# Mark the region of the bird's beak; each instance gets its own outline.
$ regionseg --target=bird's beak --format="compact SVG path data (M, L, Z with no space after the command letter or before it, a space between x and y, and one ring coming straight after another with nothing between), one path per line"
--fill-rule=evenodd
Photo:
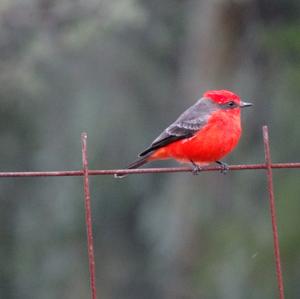
M253 106L253 104L248 102L242 102L241 100L240 104L240 108L243 108Z

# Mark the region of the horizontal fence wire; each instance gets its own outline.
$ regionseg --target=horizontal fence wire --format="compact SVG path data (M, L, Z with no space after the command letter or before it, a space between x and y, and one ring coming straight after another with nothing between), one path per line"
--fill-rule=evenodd
M51 177L84 176L84 190L85 200L86 222L90 278L91 299L96 299L96 293L95 260L93 243L92 222L89 183L89 176L138 174L159 173L172 173L193 172L192 167L179 167L157 168L129 169L90 170L88 167L87 148L87 134L83 133L81 136L82 148L82 158L83 166L82 170L43 171L20 171L0 172L0 178L44 177ZM284 299L284 292L279 245L278 229L277 225L274 194L273 179L273 169L300 169L300 162L280 163L272 163L271 158L268 129L266 125L263 128L263 136L265 155L265 163L255 164L228 165L228 169L232 171L249 170L266 170L270 210L272 226L274 249L275 260L277 280L279 292L279 298ZM219 166L210 166L201 168L201 172L212 171L221 171L224 169Z
M163 168L154 168L132 169L119 169L97 170L88 170L88 175L96 176L98 175L131 174L165 173L193 172L192 167L165 167ZM72 176L84 176L84 170L71 170L67 171L63 170L64 171L30 171L0 172L0 178L36 177L49 177ZM269 167L264 163L259 164L251 164L229 165L228 169L233 171L246 170L264 170ZM271 169L295 169L300 168L300 162L292 162L290 163L274 163L270 164ZM201 168L201 172L212 171L221 171L224 169L219 166L213 166L209 167L205 167Z

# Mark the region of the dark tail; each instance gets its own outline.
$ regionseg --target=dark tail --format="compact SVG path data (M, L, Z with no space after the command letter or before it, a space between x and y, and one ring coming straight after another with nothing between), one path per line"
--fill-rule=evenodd
M147 155L141 158L136 161L135 161L128 166L127 169L135 169L140 167L145 164L149 161L149 158L150 154ZM114 177L117 178L122 178L128 175L126 174L115 174Z

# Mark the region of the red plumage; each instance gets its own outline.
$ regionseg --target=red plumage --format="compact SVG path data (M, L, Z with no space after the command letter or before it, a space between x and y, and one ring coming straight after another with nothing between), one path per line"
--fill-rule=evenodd
M131 164L128 168L137 168L148 162L155 160L168 159L174 159L180 162L189 162L198 166L206 165L213 162L221 163L220 160L234 149L240 138L242 130L241 128L240 109L252 105L241 101L238 95L226 90L212 90L204 93L202 98L180 115L178 119L162 132L146 150L140 154L142 158Z
M181 162L193 162L199 165L211 163L219 160L232 151L237 144L241 135L241 131L240 118L239 114L235 115L228 115L228 113L218 111L211 116L207 124L204 126L191 137L173 142L153 152L152 156L149 156L148 161L151 161L159 159L165 159L172 158Z

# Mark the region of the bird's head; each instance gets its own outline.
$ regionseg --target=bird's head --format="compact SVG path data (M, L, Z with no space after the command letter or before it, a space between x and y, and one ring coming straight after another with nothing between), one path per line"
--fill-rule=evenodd
M206 91L202 96L211 100L220 106L220 108L225 110L229 109L240 110L240 108L248 107L254 105L251 103L249 103L241 101L240 97L234 93L230 91L226 90L209 90L211 91Z

